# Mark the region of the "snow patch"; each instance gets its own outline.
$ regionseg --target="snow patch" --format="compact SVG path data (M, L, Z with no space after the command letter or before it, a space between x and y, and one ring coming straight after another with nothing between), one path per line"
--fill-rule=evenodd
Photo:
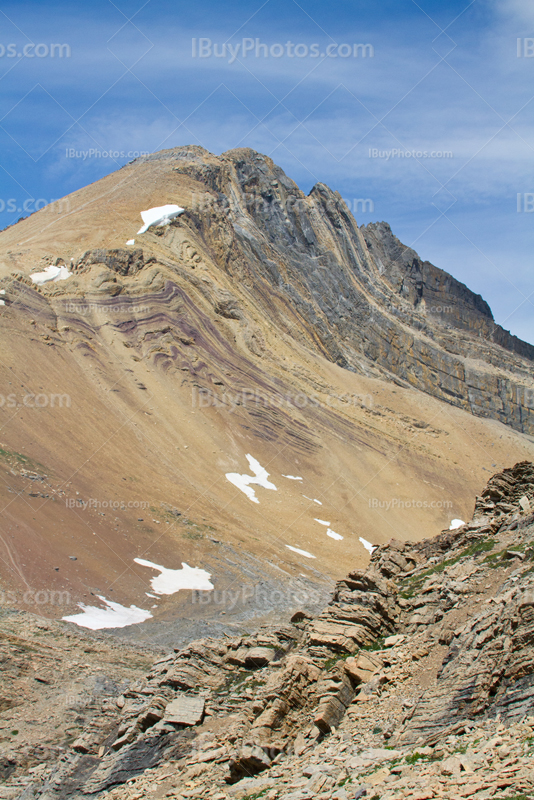
M188 589L204 591L213 590L215 586L210 582L211 574L206 571L199 568L193 568L182 561L182 569L169 569L146 560L135 558L134 562L143 566L160 571L161 574L151 579L152 590L158 595L164 594L169 595L173 594L182 589Z
M288 475L283 475L281 476L291 480L293 480L302 481L303 479L304 478L296 476Z
M127 241L126 244L127 245L131 246L135 244L135 239L131 239Z
M365 548L371 555L377 546L372 545L371 543L362 537L359 537L359 540Z
M307 499L316 503L317 504L322 505L322 502L317 499L313 499L308 497L304 495L302 496L306 498L304 499Z
M459 519L453 519L450 524L449 529L450 530L454 530L460 527L465 524L466 524L463 520Z
M226 473L225 477L248 497L252 502L259 503L254 490L249 486L252 484L261 486L267 489L277 490L276 486L268 480L269 474L259 463L258 461L249 454L246 457L249 463L249 467L254 474L252 475L233 473Z
M315 559L316 557L308 552L304 550L287 545L286 544L286 548L287 548L294 552L304 556L304 557L311 558Z
M138 235L144 233L153 225L157 225L161 227L169 224L172 219L184 212L184 209L176 205L171 204L152 208L141 212L141 216L144 224L138 232Z
M30 277L33 283L37 285L42 285L51 281L55 282L60 280L64 280L70 277L72 273L68 271L67 267L63 266L49 266L45 268L43 272L31 274Z
M327 536L328 536L333 539L338 540L343 540L344 537L338 534L331 529L329 527L327 531Z
M107 608L100 608L86 605L82 603L77 603L84 613L63 617L62 619L73 623L79 626L93 630L98 630L106 628L120 628L143 622L153 616L150 612L132 605L128 608L108 600L105 597L98 595L99 599L106 604Z
M326 521L315 518L314 521L315 521L322 525L329 527L331 523Z

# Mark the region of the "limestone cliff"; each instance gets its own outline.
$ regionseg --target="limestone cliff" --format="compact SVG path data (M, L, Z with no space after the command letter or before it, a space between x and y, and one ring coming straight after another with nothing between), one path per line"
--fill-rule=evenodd
M267 157L250 150L234 150L216 158L192 146L141 159L168 158L176 171L190 176L205 186L206 193L197 196L188 214L205 242L219 255L218 264L237 279L249 282L257 289L257 300L271 311L279 304L260 289L264 281L285 308L277 309L276 320L285 330L311 329L323 354L347 369L390 376L479 415L493 417L527 433L534 431L532 380L533 346L516 338L496 324L486 302L453 277L420 258L393 235L387 223L368 224L360 229L338 193L319 182L307 196ZM288 306L296 313L288 318Z

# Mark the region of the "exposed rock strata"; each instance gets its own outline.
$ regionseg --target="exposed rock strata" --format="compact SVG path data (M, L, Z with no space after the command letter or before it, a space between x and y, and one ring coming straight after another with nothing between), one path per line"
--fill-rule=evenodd
M253 289L262 305L267 305L282 329L298 336L298 328L312 329L322 352L335 362L351 370L394 376L406 383L481 416L491 416L526 432L533 431L534 409L531 374L534 348L496 325L487 302L456 279L421 258L394 236L387 222L358 227L339 194L318 182L307 196L267 157L247 149L233 150L216 159L195 146L157 154L158 159L168 158L177 172L192 177L206 188L203 196L196 195L197 207L186 211L185 218L192 223L220 267ZM268 300L261 284L265 282L280 301ZM137 160L144 163L155 157L150 156Z
M241 321L249 350L260 358L266 347L261 324L269 325L353 372L390 379L421 390L479 416L494 418L528 434L534 432L534 385L532 378L534 346L518 339L495 323L488 303L452 276L420 258L414 250L401 244L385 221L359 227L339 194L318 182L307 195L268 157L249 149L233 149L216 158L201 147L187 146L139 158L121 170L121 184L150 173L188 188L184 213L165 228L151 230L136 241L135 249L86 247L72 259L76 274L88 276L99 294L134 296L147 303L162 288L164 276L191 283L210 303L215 316ZM74 283L67 281L34 290L49 296L69 296ZM215 280L197 277L208 264ZM216 273L232 282L232 287L219 285ZM18 265L17 256L10 248L4 257ZM11 277L30 283L17 271ZM121 281L137 277L136 285ZM13 232L5 234L8 245Z
M330 604L316 620L297 613L292 624L259 630L255 635L200 640L156 662L147 678L117 697L115 711L107 705L107 720L98 739L88 732L72 745L72 752L34 795L48 799L85 796L111 790L114 785L158 763L178 762L177 783L202 775L202 797L216 796L210 786L215 780L221 800L237 785L265 772L264 782L253 785L276 787L269 797L286 797L277 783L304 753L323 752L321 742L337 734L375 749L370 757L365 749L348 761L345 776L324 767L336 780L322 784L325 798L349 798L355 795L335 793L335 785L349 778L376 785L392 773L380 764L393 758L389 750L376 749L385 740L398 749L397 759L402 759L416 747L438 759L444 776L474 770L444 756L447 743L480 727L521 730L526 738L534 727L534 547L534 465L525 461L493 477L477 502L472 522L418 543L392 542L377 549L366 572L354 572L338 583ZM317 791L314 769L305 774L307 788ZM516 771L518 781L532 789L525 772ZM179 791L187 798L186 783Z

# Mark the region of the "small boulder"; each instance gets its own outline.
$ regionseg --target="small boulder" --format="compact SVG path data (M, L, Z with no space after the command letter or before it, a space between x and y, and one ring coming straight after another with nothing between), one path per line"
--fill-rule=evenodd
M357 657L351 657L346 659L344 666L345 671L353 683L357 685L368 682L381 668L383 664L382 660L377 656L368 652L361 651Z
M394 647L404 642L406 636L400 634L394 635L384 638L384 647Z
M256 745L242 747L237 759L232 759L229 763L230 775L226 778L226 782L231 784L236 783L244 777L248 777L259 773L267 769L271 766L271 759L267 754L264 749Z
M245 669L258 669L267 666L275 660L275 650L264 647L253 647L248 650L245 659Z
M181 694L168 704L165 710L164 721L166 722L188 726L194 726L201 722L204 715L205 703L205 699L202 697Z
M317 728L324 734L331 732L333 728L337 728L345 713L346 707L337 697L333 696L322 701L315 715L314 723Z

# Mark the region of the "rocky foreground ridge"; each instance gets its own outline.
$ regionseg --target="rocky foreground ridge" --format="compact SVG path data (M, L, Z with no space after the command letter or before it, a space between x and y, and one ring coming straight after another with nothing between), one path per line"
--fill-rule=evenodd
M248 635L199 640L156 661L147 675L116 694L95 700L88 725L55 762L43 760L25 778L21 766L13 769L0 796L53 800L107 796L111 798L206 798L222 800L227 797L345 800L366 796L386 800L470 797L534 797L534 463L522 462L494 476L476 502L471 522L415 544L393 540L374 551L368 569L355 571L338 583L330 603L316 619L300 611L288 622ZM11 709L10 725L16 722L16 709Z

